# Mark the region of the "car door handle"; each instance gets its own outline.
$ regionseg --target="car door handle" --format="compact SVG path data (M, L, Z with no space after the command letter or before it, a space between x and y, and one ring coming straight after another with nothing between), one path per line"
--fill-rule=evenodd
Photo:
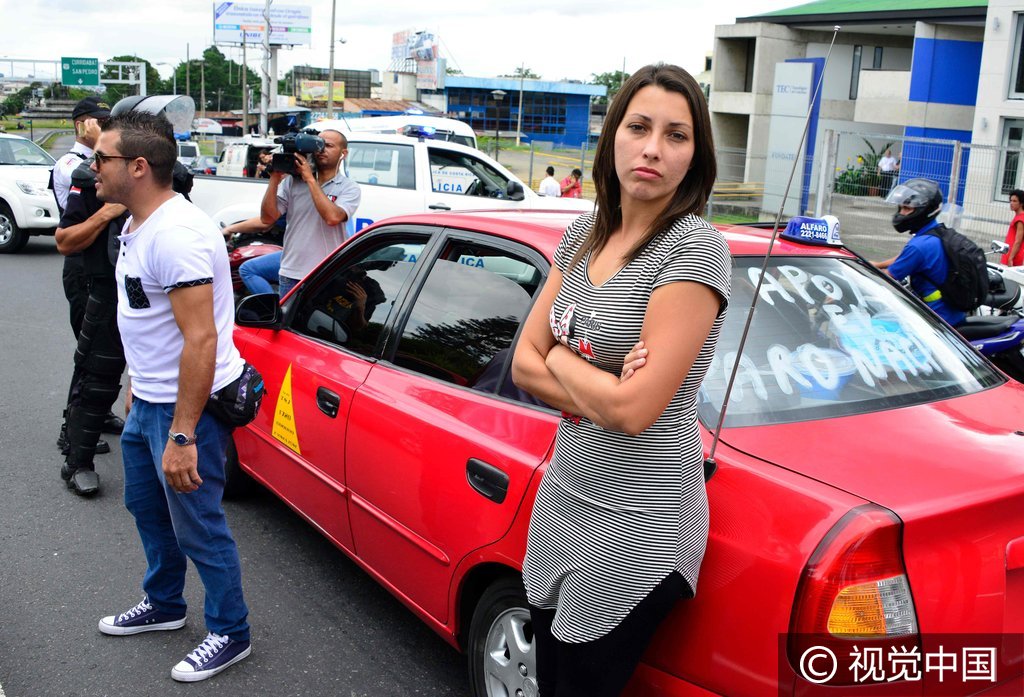
M509 477L505 472L487 463L471 457L467 462L466 474L469 485L476 491L488 499L500 504L505 500L508 491Z
M434 210L451 210L450 206L443 204L433 204L428 206L429 209Z
M338 413L340 405L340 399L339 395L323 387L318 387L316 395L317 407L325 414L331 418L335 418Z

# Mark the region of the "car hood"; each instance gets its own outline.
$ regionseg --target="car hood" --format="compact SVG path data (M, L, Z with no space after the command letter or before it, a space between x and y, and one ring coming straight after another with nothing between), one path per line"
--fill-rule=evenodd
M920 405L853 416L787 424L726 429L722 436L723 442L750 455L830 485L893 510L905 521L955 507L981 504L1024 489L1024 384L1010 382L975 394Z
M0 165L0 176L6 180L19 180L45 184L49 181L50 166L42 165Z

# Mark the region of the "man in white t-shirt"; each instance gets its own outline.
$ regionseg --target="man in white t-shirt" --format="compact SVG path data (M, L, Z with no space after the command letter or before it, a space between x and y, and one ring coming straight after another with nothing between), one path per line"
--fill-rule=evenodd
M538 191L540 195L548 197L554 197L556 198L561 196L561 188L559 182L554 176L555 172L554 167L549 165L546 169L547 176L540 182Z
M189 682L207 679L249 655L251 649L247 607L243 599L239 556L222 507L225 455L232 428L204 410L211 394L240 377L245 365L233 342L233 292L226 251L221 234L210 218L171 188L176 149L172 126L162 115L133 112L115 116L104 125L95 150L96 193L101 201L121 203L132 213L120 237L121 246L115 271L118 295L118 323L129 371L128 416L121 439L125 473L125 504L135 518L148 566L142 585L146 595L136 606L98 621L101 633L121 636L183 627L187 608L183 592L188 558L192 560L205 586L207 638L171 670L172 679Z

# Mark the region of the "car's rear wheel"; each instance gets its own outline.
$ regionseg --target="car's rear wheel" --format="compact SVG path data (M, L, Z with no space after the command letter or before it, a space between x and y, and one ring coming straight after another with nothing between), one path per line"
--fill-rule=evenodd
M230 437L226 453L224 497L234 499L245 498L252 494L256 487L256 481L241 469L233 437Z
M5 203L0 203L0 253L15 253L24 247L28 240L29 235L19 228L9 207Z
M506 577L494 582L482 595L473 614L468 640L469 673L474 697L536 697L538 693L535 644L527 601L521 580L517 577Z

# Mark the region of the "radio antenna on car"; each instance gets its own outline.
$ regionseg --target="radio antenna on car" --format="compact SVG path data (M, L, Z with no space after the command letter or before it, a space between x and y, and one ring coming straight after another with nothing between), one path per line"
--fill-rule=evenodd
M728 406L762 286L774 245L778 237L780 222L797 168L801 161L799 155L805 145L815 104L818 98L834 43L841 27L834 24L833 33L821 72L809 103L802 134L794 155L792 168L774 223L766 254L755 287L736 353L736 358L729 377L724 395L721 409L708 456L704 461L705 481L712 477L717 467L715 455L726 416Z

